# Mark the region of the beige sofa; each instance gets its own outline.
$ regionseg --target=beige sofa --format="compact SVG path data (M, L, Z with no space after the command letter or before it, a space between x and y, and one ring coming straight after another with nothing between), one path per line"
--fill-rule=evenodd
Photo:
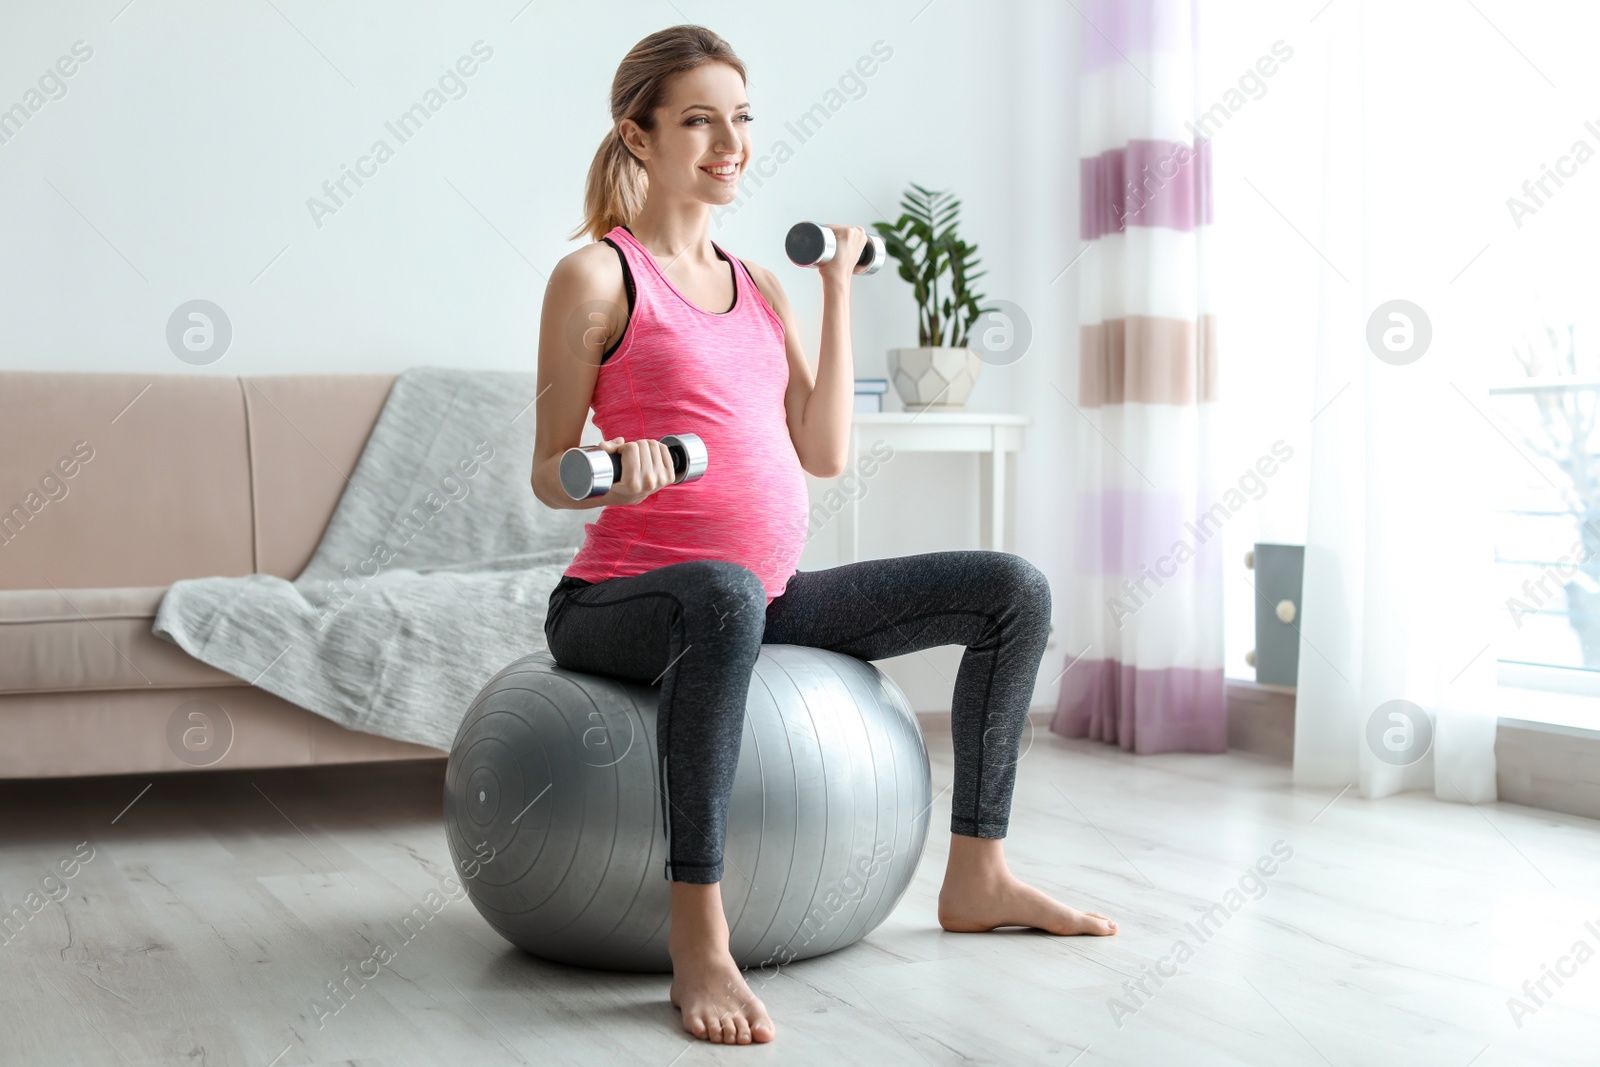
M204 770L443 756L435 749L354 732L206 665L150 631L166 587L180 578L258 573L293 579L309 561L394 381L394 375L294 375L270 377L0 371L0 779L198 769L176 755L167 737L175 709L192 700L208 700L225 711L234 735L225 755Z

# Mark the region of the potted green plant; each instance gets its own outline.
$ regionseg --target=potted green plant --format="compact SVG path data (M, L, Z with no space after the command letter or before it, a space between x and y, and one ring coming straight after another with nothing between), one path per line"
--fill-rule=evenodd
M970 283L987 272L973 270L978 261L976 247L958 238L956 231L960 203L947 192L929 190L913 182L901 203L904 212L896 223L881 221L874 224L884 241L887 253L899 261L899 276L911 284L918 307L918 347L889 349L887 369L906 410L963 410L983 360L968 344L969 330L983 313L996 309L978 306L984 295L969 290ZM948 284L940 286L947 274Z

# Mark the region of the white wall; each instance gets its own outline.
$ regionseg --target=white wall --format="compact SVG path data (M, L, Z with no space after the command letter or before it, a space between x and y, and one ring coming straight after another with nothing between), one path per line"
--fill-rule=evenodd
M585 171L608 124L607 91L618 60L643 35L688 19L725 36L748 64L757 156L785 138L795 154L712 230L718 243L777 272L797 311L804 344L815 361L821 292L814 275L784 260L781 235L799 218L862 224L895 217L908 182L953 190L963 201L963 236L981 248L984 294L1020 304L1032 318L1033 350L1015 365L985 367L969 407L1033 415L1020 470L1015 549L1064 582L1055 533L1065 518L1051 489L1070 408L1049 383L1075 393L1064 363L1077 332L1073 277L1055 278L1078 250L1073 59L1080 25L1070 6L1030 0L997 5L958 0L757 5L745 3L423 4L202 4L195 0L50 6L0 1L0 106L41 105L0 147L0 368L240 374L395 371L419 363L532 370L545 275L576 243L563 238L578 223ZM898 456L869 484L862 540L867 557L978 546L976 459L922 454ZM917 343L911 289L889 270L856 283L853 330L857 376L885 376L885 349ZM179 304L200 297L221 306L235 331L228 352L208 367L181 363L167 347L167 321ZM884 663L921 708L947 707L959 647ZM826 96L880 40L893 54L804 144L784 127ZM404 144L386 128L480 42L475 71ZM335 212L316 219L307 203L383 138L395 152ZM827 527L806 549L804 569L834 564L834 531ZM76 59L58 90L47 72L79 42ZM1040 673L1044 683L1065 665L1053 646ZM1055 687L1041 685L1035 703L1051 703Z

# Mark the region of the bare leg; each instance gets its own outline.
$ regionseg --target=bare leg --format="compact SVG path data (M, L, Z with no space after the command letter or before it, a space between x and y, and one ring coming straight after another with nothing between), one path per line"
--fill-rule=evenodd
M937 904L940 925L950 932L983 932L1006 926L1034 927L1058 935L1088 934L1103 935L1116 933L1117 924L1099 913L1081 912L1059 902L1016 878L1005 863L1001 840L952 834L946 873Z
M699 884L671 882L672 903L669 948L674 974L670 995L671 1003L680 1010L683 1028L692 1035L715 1043L740 1044L772 1041L776 1030L763 1004L750 990L729 951L729 931L722 906L719 883Z

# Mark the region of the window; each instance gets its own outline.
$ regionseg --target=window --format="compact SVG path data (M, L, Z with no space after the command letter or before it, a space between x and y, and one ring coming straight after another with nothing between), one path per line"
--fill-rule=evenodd
M1495 556L1507 591L1506 610L1514 624L1501 648L1502 682L1600 694L1600 465L1595 454L1594 427L1600 412L1600 356L1575 322L1544 321L1511 346L1506 365L1517 375L1491 390L1495 416L1516 445L1493 475L1497 491Z

